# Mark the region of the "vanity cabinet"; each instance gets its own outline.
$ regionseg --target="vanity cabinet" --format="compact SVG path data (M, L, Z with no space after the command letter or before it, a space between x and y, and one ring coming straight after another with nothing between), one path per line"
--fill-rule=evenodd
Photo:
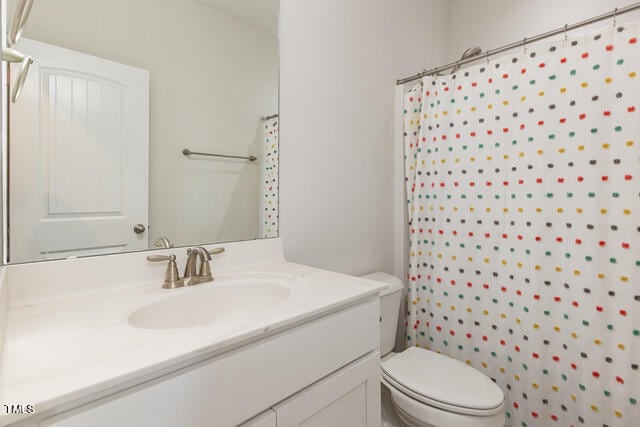
M344 308L323 314L318 313L313 320L300 320L298 324L270 335L268 330L261 339L248 343L238 343L232 350L227 346L220 354L209 356L203 355L200 361L172 370L168 368L150 375L134 384L125 384L118 390L110 390L84 397L82 401L45 411L12 426L23 427L45 426L50 427L137 427L142 426L165 427L223 427L227 426L262 427L287 426L380 427L379 342L379 301L376 295Z

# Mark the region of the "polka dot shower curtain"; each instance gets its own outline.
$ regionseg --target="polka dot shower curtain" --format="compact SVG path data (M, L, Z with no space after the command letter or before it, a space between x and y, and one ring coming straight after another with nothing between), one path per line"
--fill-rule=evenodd
M278 237L279 217L279 187L278 178L279 174L278 169L279 162L278 117L264 121L262 152L261 197L260 203L261 209L260 237L265 238Z
M533 45L512 54L459 71L456 76L426 77L406 95L404 122L410 238L409 292L406 343L437 351L468 363L494 380L505 391L508 426L640 426L640 170L640 55L637 25L626 25L578 38Z

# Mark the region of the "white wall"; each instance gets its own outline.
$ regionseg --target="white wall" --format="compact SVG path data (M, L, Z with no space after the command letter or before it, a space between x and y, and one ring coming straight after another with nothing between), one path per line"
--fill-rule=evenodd
M219 13L213 8L193 0L57 0L35 2L24 35L30 38L145 69L150 72L150 245L159 236L165 236L178 244L250 239L257 237L259 218L259 188L260 164L239 160L216 160L184 157L181 152L184 147L196 151L259 156L262 136L261 116L277 113L278 102L278 42L275 35L235 18Z
M472 46L481 46L483 50L490 49L557 28L601 14L637 2L635 0L470 0L449 0L447 62L457 60L465 49ZM611 20L578 29L574 34L589 32L599 27L613 24ZM619 23L628 20L637 20L640 16L636 11L619 17Z
M441 62L445 55L443 36L446 30L447 0L281 0L280 19L281 84L280 93L281 128L280 201L281 235L284 239L286 256L290 260L357 275L377 269L393 272L394 252L394 105L395 79Z

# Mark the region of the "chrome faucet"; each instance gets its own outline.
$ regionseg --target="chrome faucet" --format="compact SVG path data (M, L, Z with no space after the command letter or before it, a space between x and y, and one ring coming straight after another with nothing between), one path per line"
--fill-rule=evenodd
M147 261L154 262L169 261L165 275L163 286L164 289L172 289L180 287L210 282L214 280L212 276L209 262L211 259L211 255L219 254L225 252L224 247L216 248L209 251L202 247L195 247L187 250L188 257L185 269L184 277L180 278L177 267L176 258L174 254L166 255L152 255L147 257ZM197 268L197 261L200 257L200 269Z
M188 257L187 260L183 279L185 286L201 284L202 283L206 283L214 280L212 276L209 262L211 259L211 254L217 254L222 253L226 250L223 248L216 248L210 251L202 247L195 247L187 250ZM200 257L200 269L197 268L197 261Z
M172 248L174 247L173 243L171 243L167 237L160 237L155 241L154 246L160 248Z
M187 250L188 257L186 263L184 276L185 285L194 285L208 282L213 280L208 262L211 258L207 250L201 247L195 247ZM197 258L200 257L200 268L198 272L197 268Z

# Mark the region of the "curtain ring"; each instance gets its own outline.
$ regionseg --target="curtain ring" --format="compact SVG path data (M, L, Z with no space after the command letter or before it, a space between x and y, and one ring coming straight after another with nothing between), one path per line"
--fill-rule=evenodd
M564 29L564 35L565 43L568 39L567 31L568 27L568 24L565 24Z
M525 55L526 53L526 37L524 37L523 40L523 51Z
M617 19L617 14L618 8L615 8L613 12L613 25L614 29L616 27Z
M489 64L489 52L488 50L484 53L486 53L486 63L488 67Z

